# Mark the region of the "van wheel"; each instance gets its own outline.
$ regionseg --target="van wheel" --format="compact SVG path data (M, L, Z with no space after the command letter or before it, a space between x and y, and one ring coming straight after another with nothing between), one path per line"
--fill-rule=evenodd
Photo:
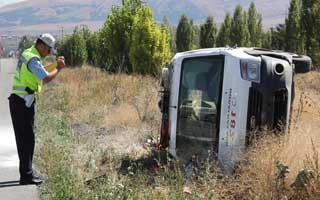
M311 71L312 65L312 61L310 57L302 55L294 55L293 58L293 62L295 65L295 73L306 73Z

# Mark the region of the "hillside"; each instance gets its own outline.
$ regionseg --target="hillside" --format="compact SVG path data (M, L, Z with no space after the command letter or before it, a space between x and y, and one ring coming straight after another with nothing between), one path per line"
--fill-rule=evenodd
M95 30L101 27L107 15L111 9L112 5L118 5L122 2L119 0L56 0L28 0L25 1L1 7L0 12L0 33L9 32L14 32L27 33L31 30L35 32L40 31L58 31L59 27L64 27L67 31L71 31L74 25L87 24L90 28ZM184 13L193 19L195 23L199 23L205 20L208 15L212 15L218 23L222 22L226 12L231 13L238 3L247 8L252 0L243 0L239 1L233 0L200 0L196 1L190 0L146 0L150 5L153 10L156 21L162 21L163 17L167 16L171 24L177 24L180 16ZM286 16L289 0L279 1L275 2L271 0L254 0L258 11L262 14L264 21L264 26L269 27L282 22Z

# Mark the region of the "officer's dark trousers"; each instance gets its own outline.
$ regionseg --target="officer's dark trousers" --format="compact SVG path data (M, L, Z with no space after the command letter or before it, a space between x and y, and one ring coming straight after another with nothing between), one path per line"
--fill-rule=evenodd
M34 124L34 104L29 108L25 106L25 100L16 95L12 94L9 98L9 103L11 116L15 134L17 149L20 163L19 164L20 179L29 179L33 177L32 163L34 151L35 139L34 130L33 132Z

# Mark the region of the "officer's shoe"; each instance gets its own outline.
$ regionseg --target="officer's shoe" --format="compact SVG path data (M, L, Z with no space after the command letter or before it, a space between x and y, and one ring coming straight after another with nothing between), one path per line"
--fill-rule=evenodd
M41 179L39 176L35 175L33 175L33 179Z
M35 185L39 185L43 182L39 177L35 176L31 177L33 178L24 179L20 179L20 185L33 185L31 184Z

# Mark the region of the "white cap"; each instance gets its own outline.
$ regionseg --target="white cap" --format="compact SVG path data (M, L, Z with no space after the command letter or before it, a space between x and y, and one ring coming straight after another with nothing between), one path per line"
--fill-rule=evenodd
M53 55L56 51L55 48L55 44L56 40L52 35L48 33L45 33L40 35L36 38L39 39L42 41L51 48L51 52Z

